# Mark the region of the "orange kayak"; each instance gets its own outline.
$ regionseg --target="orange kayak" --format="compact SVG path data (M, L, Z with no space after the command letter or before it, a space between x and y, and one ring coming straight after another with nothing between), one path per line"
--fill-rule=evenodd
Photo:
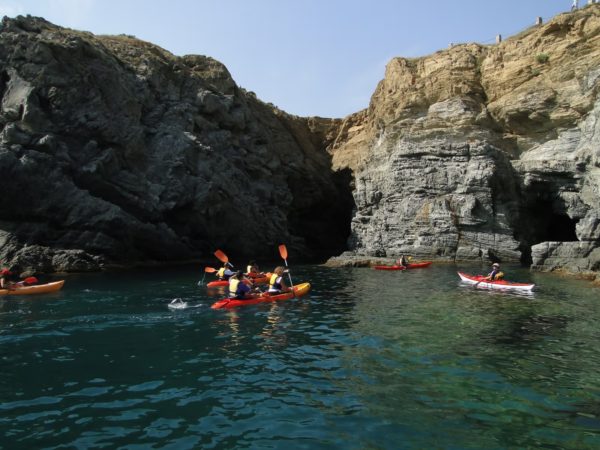
M26 286L18 286L13 289L0 289L0 295L23 295L38 294L54 292L59 290L63 287L64 279L59 281L53 282L45 284Z
M231 298L222 299L214 303L211 307L213 309L234 308L240 306L252 305L265 302L271 302L289 299L305 295L309 292L311 285L307 282L293 286L293 292L287 292L279 294L274 294L264 293L253 298L242 300Z

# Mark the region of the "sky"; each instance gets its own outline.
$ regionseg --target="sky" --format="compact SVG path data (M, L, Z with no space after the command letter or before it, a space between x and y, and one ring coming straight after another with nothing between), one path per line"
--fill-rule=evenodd
M0 0L0 16L31 15L41 17L57 25L99 34L128 34L153 43L179 56L190 54L210 56L225 64L238 85L257 94L261 100L272 103L289 114L341 118L367 107L378 82L383 78L386 64L394 57L412 57L425 56L448 47L450 43L476 42L491 45L499 33L506 38L534 24L538 16L545 22L560 13L570 11L572 0L428 0L123 0Z

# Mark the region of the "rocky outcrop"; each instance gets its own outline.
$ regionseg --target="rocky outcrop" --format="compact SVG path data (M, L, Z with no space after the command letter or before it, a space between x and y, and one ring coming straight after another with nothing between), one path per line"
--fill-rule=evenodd
M332 173L330 156L324 149L336 135L337 120L292 117L258 100L254 94L238 87L222 64L204 55L177 57L158 47L130 36L97 36L60 27L30 16L3 20L0 35L0 177L4 197L0 209L0 258L3 264L48 271L97 270L104 266L210 258L217 247L236 257L276 257L278 243L285 242L300 256L331 254L345 249L352 200L347 172Z
M385 77L378 85L368 109L345 119L331 148L334 169L353 171L355 208L348 257L394 257L404 253L421 257L454 260L470 259L530 262L539 270L565 269L576 273L600 270L600 145L600 97L600 5L591 5L574 13L561 15L544 25L536 26L495 46L459 45L420 59L395 58L387 65Z

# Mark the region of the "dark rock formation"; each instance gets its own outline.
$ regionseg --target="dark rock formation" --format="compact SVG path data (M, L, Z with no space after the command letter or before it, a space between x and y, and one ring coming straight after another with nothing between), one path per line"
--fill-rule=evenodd
M254 94L237 87L224 65L206 56L177 57L156 46L128 36L98 36L59 27L30 16L3 20L0 35L0 176L3 199L0 209L0 258L4 265L18 266L23 270L66 271L96 270L104 266L210 258L217 247L235 256L275 257L278 243L286 242L299 255L327 255L344 250L348 233L352 200L347 173L332 173L330 156L324 149L335 134L336 120L295 118L259 101Z
M591 5L574 13L560 15L545 25L534 27L496 46L458 45L422 59L395 58L387 66L385 78L378 86L368 109L346 119L331 149L335 169L351 169L354 175L356 211L352 221L351 251L344 255L349 262L371 257L395 257L404 253L426 258L523 261L540 270L564 269L577 273L600 270L600 5Z

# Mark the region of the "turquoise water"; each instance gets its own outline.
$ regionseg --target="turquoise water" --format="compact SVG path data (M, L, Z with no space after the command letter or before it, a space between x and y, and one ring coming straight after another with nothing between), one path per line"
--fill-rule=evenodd
M294 281L311 281L314 290L307 297L278 303L250 306L231 311L213 310L208 306L220 296L196 285L203 273L198 268L69 276L62 292L38 296L0 298L0 449L91 448L163 449L212 448L360 449L505 448L600 449L600 290L586 282L532 273L516 267L502 268L516 281L533 281L540 287L532 296L497 292L461 285L454 265L437 265L430 268L401 272L381 272L364 268L334 269L317 266L292 266ZM171 310L167 304L176 297L188 302L188 309ZM462 266L458 269L474 273L483 271L481 266Z

